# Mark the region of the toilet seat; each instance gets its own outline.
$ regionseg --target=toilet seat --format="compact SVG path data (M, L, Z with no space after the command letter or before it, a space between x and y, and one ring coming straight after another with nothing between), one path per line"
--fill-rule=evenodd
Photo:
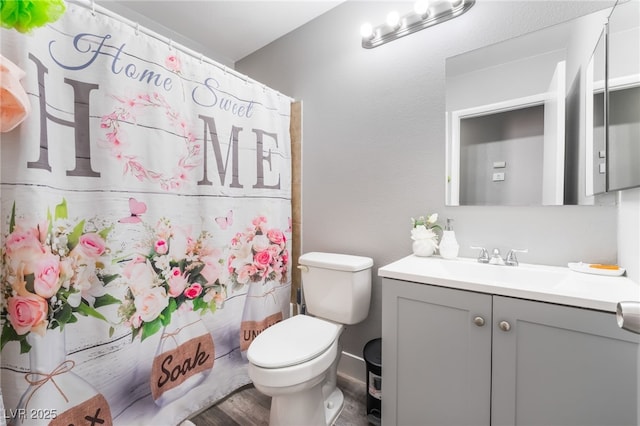
M277 369L297 365L312 360L329 349L339 336L342 326L322 319L305 315L297 315L269 327L256 337L248 349L247 356L250 363L258 367Z

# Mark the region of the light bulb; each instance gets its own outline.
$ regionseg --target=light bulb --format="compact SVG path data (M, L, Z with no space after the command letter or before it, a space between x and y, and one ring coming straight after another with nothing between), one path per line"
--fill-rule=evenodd
M400 17L397 11L391 11L387 16L386 21L388 26L394 29L397 29L400 25Z
M422 17L426 17L426 15L428 15L430 3L428 0L417 0L414 5L414 12L418 15Z
M373 28L371 24L367 22L363 23L360 29L360 32L363 39L370 39L374 36Z

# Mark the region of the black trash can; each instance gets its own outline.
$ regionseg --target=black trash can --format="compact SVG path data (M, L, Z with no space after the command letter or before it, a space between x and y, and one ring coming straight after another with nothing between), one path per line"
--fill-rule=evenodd
M367 418L370 424L377 425L381 425L381 409L382 387L382 376L381 337L370 341L366 344L363 351L363 355L366 365L367 372L366 376L367 394L366 408L367 412Z

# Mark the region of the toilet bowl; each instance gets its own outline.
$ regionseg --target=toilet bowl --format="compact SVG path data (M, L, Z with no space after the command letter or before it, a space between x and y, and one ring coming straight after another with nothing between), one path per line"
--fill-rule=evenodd
M258 391L272 397L270 416L270 426L296 425L312 425L325 426L337 418L342 407L343 398L341 392L335 387L335 380L330 380L332 374L335 378L337 362L339 358L339 338L344 326L324 320L304 315L297 315L270 327L255 338L248 350L249 375ZM325 393L335 399L325 408ZM332 382L334 389L327 389L325 384ZM340 395L331 395L339 391Z
M325 426L333 424L340 413L344 404L343 393L336 386L337 368L341 352L340 338L345 324L353 324L361 321L367 316L370 299L370 269L373 263L372 259L355 256L321 253L310 253L300 257L300 263L303 267L303 288L309 313L313 315L297 315L275 324L265 330L254 339L248 349L247 356L249 362L248 373L258 391L271 397L270 426ZM305 281L304 273L310 276Z

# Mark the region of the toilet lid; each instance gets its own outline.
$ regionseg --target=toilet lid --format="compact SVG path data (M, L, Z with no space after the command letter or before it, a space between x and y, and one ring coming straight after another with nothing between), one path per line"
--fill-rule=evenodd
M269 327L255 338L249 347L247 354L249 361L254 365L265 368L279 368L299 364L312 359L328 349L339 336L341 326L321 319L305 315L297 315Z

